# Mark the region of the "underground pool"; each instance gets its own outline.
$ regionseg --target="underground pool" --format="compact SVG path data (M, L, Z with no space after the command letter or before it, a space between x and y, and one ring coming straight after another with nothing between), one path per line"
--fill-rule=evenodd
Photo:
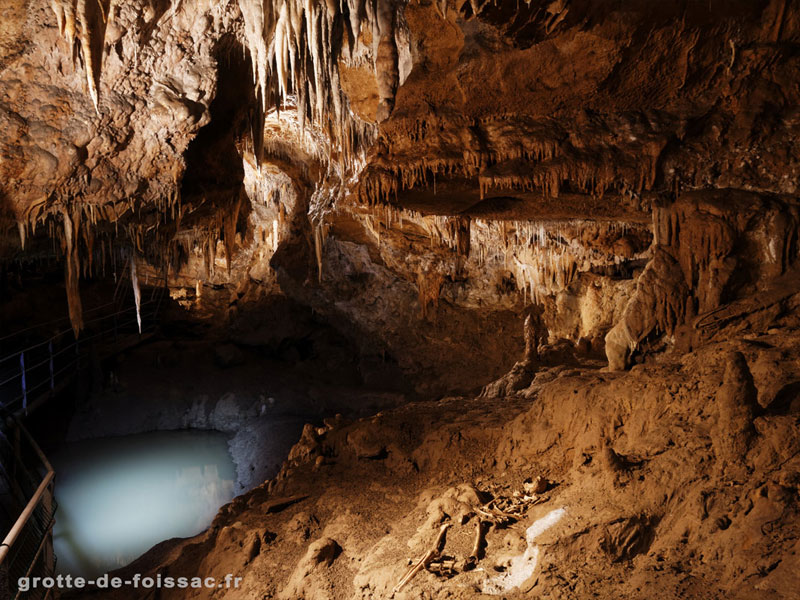
M58 505L54 530L54 546L57 562L56 573L76 576L93 577L128 564L155 544L169 538L194 536L208 527L219 508L234 497L235 469L228 448L226 436L218 432L191 430L146 433L122 437L88 440L64 445L51 459L57 474L55 491Z

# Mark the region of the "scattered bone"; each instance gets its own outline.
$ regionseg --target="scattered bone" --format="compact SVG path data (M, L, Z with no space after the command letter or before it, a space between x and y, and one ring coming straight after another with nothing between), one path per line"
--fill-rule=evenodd
M522 515L532 506L539 504L549 499L545 496L522 494L517 492L511 497L505 497L497 496L480 508L476 509L476 513L484 519L497 527L504 527L519 520Z
M523 486L524 490L527 494L535 495L544 493L548 489L549 485L549 481L541 475L535 478L532 482L528 481L524 482Z
M509 497L497 495L488 502L480 506L472 505L468 512L463 512L459 519L457 514L455 521L464 524L475 515L476 529L471 553L463 562L463 571L469 571L475 568L484 555L485 537L491 526L503 528L519 521L530 507L546 501L548 497L535 494L531 495L517 491ZM438 537L433 547L420 559L414 563L394 588L393 594L399 592L419 571L424 569L439 576L452 577L457 573L455 568L456 562L454 558L442 556L444 533L451 525L452 517L442 511L441 507L442 499L438 499L428 507L429 518L423 530L435 522L438 514L449 521L441 525ZM465 485L449 489L443 498L461 491L462 497L471 491L476 501L478 492L471 486ZM542 477L537 477L535 482L527 484L538 489L547 488L548 482ZM462 501L462 508L468 508Z
M457 574L455 568L455 559L442 557L432 561L427 565L426 570L438 576L449 578Z
M476 533L471 553L465 562L464 571L474 569L481 558L483 554L483 547L485 544L485 538L486 530L483 519L476 519Z
M392 591L392 596L403 589L414 576L420 571L428 568L435 559L439 558L442 550L446 532L451 524L447 522L440 527L439 533L431 549L411 567L401 579Z

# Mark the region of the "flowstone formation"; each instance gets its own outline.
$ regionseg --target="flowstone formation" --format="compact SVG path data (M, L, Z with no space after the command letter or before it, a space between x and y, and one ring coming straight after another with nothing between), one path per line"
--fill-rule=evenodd
M387 356L419 376L426 367L467 389L502 373L521 352L521 323L529 312L542 313L550 344L564 338L592 352L602 351L607 331L611 367L624 367L647 341L687 321L687 302L653 290L681 284L664 270L664 240L651 241L668 206L695 190L746 189L755 203L792 202L797 179L796 58L787 50L798 36L797 10L784 1L735 2L729 6L669 3L655 9L645 2L456 2L245 0L213 2L34 0L13 2L6 11L1 80L3 219L18 232L18 249L58 238L66 267L69 312L76 332L82 327L79 281L132 254L148 280L165 280L186 306L197 308L206 287L205 312L228 317L267 294L287 294L356 334L367 356ZM441 338L468 356L480 338L486 347L461 369L442 352ZM718 289L691 310L709 311L734 298ZM713 248L701 247L699 261L726 260ZM707 283L687 278L688 295ZM502 327L484 326L486 313Z
M521 352L522 322L531 311L541 315L551 344L565 339L590 352L603 352L603 336L614 327L606 347L612 367L623 367L662 332L667 340L687 319L736 298L726 290L694 292L708 283L686 273L684 292L665 258L679 241L653 238L672 203L703 190L745 189L755 203L786 203L785 237L792 229L797 176L796 59L788 50L798 37L798 12L784 0L733 3L729 6L669 3L655 9L645 2L456 2L245 0L214 2L36 0L12 3L7 13L0 93L4 220L18 232L18 249L56 237L64 257L71 320L77 333L82 327L79 281L132 254L148 280L165 280L186 306L197 308L206 287L205 311L233 320L240 309L272 294L287 294L354 333L367 356L387 356L421 379L425 366L468 389L504 372ZM725 251L688 242L686 246L716 274ZM460 368L442 352L441 339L468 356L481 338L486 348ZM691 307L678 295L694 295L702 305ZM502 327L485 326L487 313Z
M795 598L800 587L797 546L800 258L800 6L796 0L137 0L7 0L0 21L0 254L4 284L26 256L59 261L74 333L86 327L81 286L130 273L138 309L151 286L167 286L181 325L202 323L207 344L223 340L231 357L292 344L291 361L301 362L300 341L325 374L421 400L351 424L342 417L308 425L277 476L223 508L212 527L195 539L167 542L131 568L143 571L244 572L247 587L217 595L296 598L475 597L479 594L565 598Z

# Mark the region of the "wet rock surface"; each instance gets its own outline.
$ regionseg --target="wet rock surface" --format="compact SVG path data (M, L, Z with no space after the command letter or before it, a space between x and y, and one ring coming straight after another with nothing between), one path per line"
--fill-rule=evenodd
M75 335L91 333L90 308L130 287L138 301L166 288L159 336L126 354L107 358L91 400L76 407L71 437L190 427L229 431L242 494L221 510L210 530L192 539L163 542L127 571L243 575L243 589L215 591L214 597L357 598L413 597L690 598L794 598L799 587L797 556L800 212L799 7L794 0L673 1L617 0L446 1L178 0L11 0L0 18L0 313L9 331L67 314ZM84 592L81 597L131 598L128 590ZM203 597L202 592L172 589L161 598ZM65 298L64 311L49 309L44 299Z

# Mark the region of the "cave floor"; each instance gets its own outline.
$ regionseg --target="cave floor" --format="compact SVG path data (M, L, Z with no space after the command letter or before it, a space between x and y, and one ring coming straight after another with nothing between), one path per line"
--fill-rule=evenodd
M800 478L800 406L790 393L800 376L800 343L795 330L762 335L740 335L685 355L615 373L597 369L555 367L540 370L529 387L505 398L453 397L431 402L410 402L353 422L343 418L327 420L324 427L307 426L278 475L222 508L209 530L193 539L164 541L121 572L243 576L240 590L216 590L213 597L350 598L388 598L411 565L432 548L441 524L449 524L442 555L454 563L434 562L393 595L397 598L475 598L501 587L502 597L695 598L792 598L799 586L797 497ZM726 405L746 391L760 405L752 430L737 431ZM490 525L476 568L466 570L479 518ZM554 523L528 544L525 530L544 516ZM130 598L131 590L97 591L82 597ZM532 573L519 569L521 558L534 555ZM535 493L537 476L550 482L545 492ZM162 597L188 597L185 591L161 590Z

